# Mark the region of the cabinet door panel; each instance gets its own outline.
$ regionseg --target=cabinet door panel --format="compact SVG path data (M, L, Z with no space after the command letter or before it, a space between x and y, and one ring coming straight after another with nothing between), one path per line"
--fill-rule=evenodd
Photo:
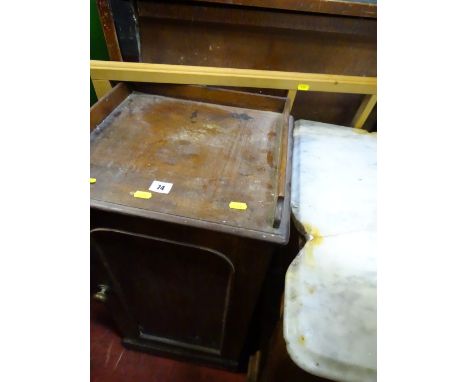
M206 248L179 242L116 230L96 229L91 232L92 244L111 279L111 290L118 297L134 324L141 339L151 340L214 354L221 354L225 330L226 318L229 308L234 271L233 263L222 253Z

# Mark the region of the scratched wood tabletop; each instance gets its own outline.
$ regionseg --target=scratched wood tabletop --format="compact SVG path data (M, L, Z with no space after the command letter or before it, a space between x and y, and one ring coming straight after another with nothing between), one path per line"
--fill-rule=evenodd
M269 233L275 232L273 225L276 203L282 120L282 113L233 107L178 99L137 92L133 92L91 132L91 177L97 180L91 187L91 198L120 205L223 224ZM148 191L154 180L172 184L169 193ZM231 201L247 203L247 210L231 209L229 205ZM144 199L134 197L136 191L152 192L151 199Z

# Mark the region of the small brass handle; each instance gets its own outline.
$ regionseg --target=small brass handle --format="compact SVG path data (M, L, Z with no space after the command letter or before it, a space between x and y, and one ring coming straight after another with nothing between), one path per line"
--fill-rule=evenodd
M109 288L107 285L101 284L99 286L98 284L99 291L94 294L94 299L99 301L102 302L106 302L107 298L107 294L109 290Z

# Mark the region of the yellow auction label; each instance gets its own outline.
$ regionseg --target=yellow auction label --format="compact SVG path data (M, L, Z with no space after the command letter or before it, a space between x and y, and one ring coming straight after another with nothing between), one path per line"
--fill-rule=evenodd
M152 193L144 191L135 191L133 194L134 197L137 198L146 199L150 199L152 197Z
M96 183L96 178L90 178L90 184L92 184Z
M238 202L232 201L229 204L229 208L233 209L242 210L246 210L247 208L247 204L242 202Z
M304 91L308 91L309 89L309 85L307 84L299 84L297 88L299 90Z

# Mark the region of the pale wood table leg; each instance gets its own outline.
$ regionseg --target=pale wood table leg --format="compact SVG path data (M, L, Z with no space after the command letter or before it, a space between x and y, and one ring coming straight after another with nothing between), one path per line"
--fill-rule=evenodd
M375 105L377 101L377 95L375 94L365 96L357 112L354 117L351 125L355 128L361 129L366 121L368 117Z
M112 87L109 80L103 80L93 79L92 81L95 91L96 95L98 99L102 98L105 95L112 89Z

